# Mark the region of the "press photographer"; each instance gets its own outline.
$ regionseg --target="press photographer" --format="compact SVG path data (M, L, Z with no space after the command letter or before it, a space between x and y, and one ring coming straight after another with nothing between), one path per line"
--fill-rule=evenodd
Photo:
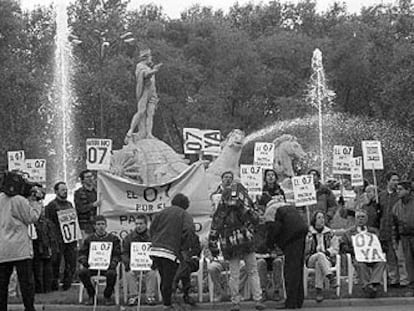
M28 234L28 226L36 222L41 214L41 205L39 201L43 199L44 195L39 186L26 180L23 175L18 172L6 172L4 176L0 194L0 311L7 311L8 288L10 277L15 266L16 268L24 306L26 311L34 311L34 280L32 267L33 249L32 242Z

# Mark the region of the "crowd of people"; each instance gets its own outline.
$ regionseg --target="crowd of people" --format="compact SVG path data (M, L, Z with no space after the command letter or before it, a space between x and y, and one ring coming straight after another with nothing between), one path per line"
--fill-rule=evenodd
M110 266L100 274L106 277L106 287L103 293L105 304L111 305L119 264L123 264L129 292L128 305L138 304L138 273L130 270L131 242L151 242L150 255L153 261L152 269L144 274L145 301L153 306L157 301L158 273L161 281L160 287L164 309L172 310L178 287L182 290L184 303L194 305L191 295L191 273L198 270L201 255L214 287L213 299L217 302L226 300L227 290L222 281L223 270L229 273L228 285L232 311L238 311L245 292L252 296L257 310L265 310L265 301L270 298L281 302L277 308L295 309L302 307L304 299L303 268L315 269L316 302L324 301L324 283L335 289L339 284L332 271L338 254L350 254L360 283L367 297L376 297L386 270L389 287L407 287L407 295L414 296L414 206L413 185L412 181L400 181L398 173L390 172L387 176L387 188L381 191L365 182L363 186L354 188L356 198L346 201L342 197L336 198L331 189L321 182L319 172L313 169L308 172L314 176L317 204L301 209L288 201L279 185L276 171L264 170L263 194L251 200L242 184L234 180L233 172L224 172L218 189L211 194L212 206L212 223L208 238L201 244L192 219L187 210L191 203L186 195L179 193L173 198L169 207L154 215L150 224L147 215L141 214L135 216L135 228L123 240L107 231L107 221L97 210L101 203L97 196L93 172L86 170L79 175L83 186L75 192L74 207L67 199L68 188L64 182L54 184L55 198L43 208L37 197L40 190L36 189L28 198L0 194L0 284L0 311L7 311L7 289L12 271L16 269L26 310L33 311L34 292L43 293L59 289L67 291L76 277L84 284L88 297L86 304L93 304L96 293L91 278L98 271L89 269L88 260L91 242L112 242ZM377 236L387 261L363 262L357 260L353 242L354 237L362 232ZM58 212L71 209L76 210L83 239L78 242L65 243L59 225ZM30 223L35 225L37 236L32 240L27 237L27 227ZM335 226L335 216L346 220L340 231ZM17 228L26 228L16 236ZM273 286L269 293L269 280ZM61 274L62 260L64 269Z

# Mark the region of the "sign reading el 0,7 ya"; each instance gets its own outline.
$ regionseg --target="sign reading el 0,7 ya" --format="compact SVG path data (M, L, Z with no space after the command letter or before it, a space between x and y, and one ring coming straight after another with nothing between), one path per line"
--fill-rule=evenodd
M317 204L315 188L312 175L303 175L299 176L292 177L292 181L294 194L295 205L299 207L302 206Z
M110 162L112 149L112 139L86 139L87 166L88 170L109 170L110 166Z
M132 242L131 245L130 256L131 254L130 263L130 267L132 271L151 271L152 261L149 255L149 250L151 246L151 242Z
M111 259L112 247L113 247L112 242L91 242L90 245L88 262L89 266L89 269L96 270L107 270L109 267Z
M16 170L23 170L25 162L25 154L24 150L20 150L18 151L9 151L7 152L8 160L8 169L9 171Z
M364 262L368 263L377 262L386 262L385 256L382 250L378 237L374 234L366 231L352 236L352 242L355 254L355 259L359 262Z
M25 166L24 171L28 174L30 179L34 181L42 183L46 182L46 160L44 159L26 159L25 162Z

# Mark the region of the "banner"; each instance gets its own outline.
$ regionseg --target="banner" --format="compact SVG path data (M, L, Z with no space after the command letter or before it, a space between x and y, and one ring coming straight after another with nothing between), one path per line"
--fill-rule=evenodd
M87 155L86 159L87 163L87 169L92 170L109 170L110 166L110 162L112 149L112 139L86 139L86 151Z
M82 236L78 220L76 211L73 207L69 209L57 211L58 220L60 225L60 228L64 243L71 243L78 240L82 240Z
M369 263L376 262L386 262L385 255L382 250L378 237L374 234L368 232L364 232L352 236L352 242L354 250L355 255L355 259L359 262L365 262Z
M182 193L188 196L190 201L190 206L187 211L193 217L197 233L202 236L208 235L211 222L211 218L212 204L209 197L209 183L203 162L196 162L178 176L167 183L158 185L144 185L136 183L132 180L113 175L104 171L98 171L98 194L102 199L100 213L108 219L108 226L107 230L123 238L135 227L135 216L139 213L145 213L149 215L150 219L152 214L162 211L165 207L169 206L172 198L178 193Z
M130 255L130 265L131 271L151 271L152 261L149 255L149 249L152 243L148 242L132 242L131 244Z
M381 142L379 141L362 141L362 147L364 163L364 169L369 170L373 169L376 170L383 170L383 157L382 153Z
M263 182L263 171L261 167L260 166L252 165L242 165L244 164L240 165L240 172L241 182L243 185L247 190L250 197L252 198L257 195L261 195L262 194Z
M332 173L341 175L344 174L350 175L351 173L351 163L353 156L353 147L349 146L335 145L334 147L333 162L333 166Z
M292 181L294 194L295 205L298 207L310 205L317 204L315 187L313 180L313 175L302 175L298 176L292 177Z
M28 174L29 179L35 181L35 182L44 183L46 182L46 160L44 159L26 159L25 162L25 166L23 170Z
M111 259L112 247L113 247L112 242L91 242L90 244L89 255L88 259L89 269L94 270L107 270L109 267Z
M8 169L9 171L16 170L23 170L25 166L25 154L24 150L20 150L18 151L9 151L7 152L8 162Z
M257 142L255 143L254 154L254 159L253 164L261 167L264 169L273 169L274 155L274 144L272 143L267 143Z
M358 157L352 158L351 167L351 184L353 187L358 186L362 186L364 185L363 174L362 161L362 157L360 156Z

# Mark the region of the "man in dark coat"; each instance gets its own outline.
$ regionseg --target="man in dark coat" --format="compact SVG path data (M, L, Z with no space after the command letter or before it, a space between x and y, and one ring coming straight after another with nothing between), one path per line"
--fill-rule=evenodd
M269 248L274 248L275 244L279 246L285 255L284 268L284 273L287 297L284 305L279 306L279 308L295 309L302 307L304 298L303 279L304 256L305 242L308 231L308 227L295 207L286 203L276 203L272 206L269 206L266 211L265 218L267 229L267 243Z

